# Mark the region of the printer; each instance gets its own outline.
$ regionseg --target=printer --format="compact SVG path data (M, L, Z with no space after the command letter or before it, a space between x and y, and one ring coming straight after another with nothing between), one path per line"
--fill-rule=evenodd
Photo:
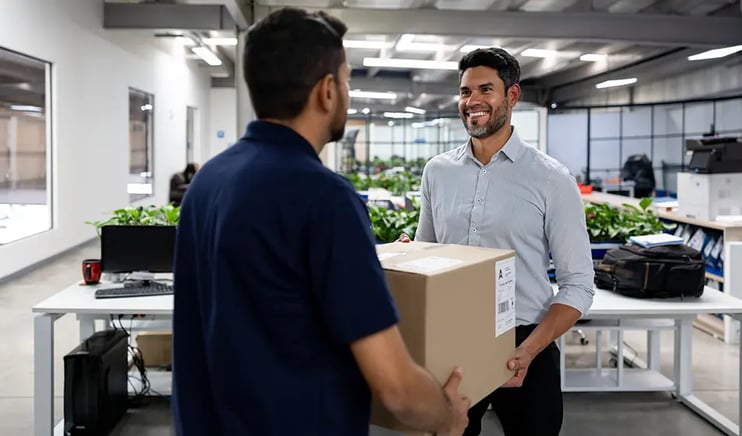
M686 154L692 154L688 167L691 172L708 174L713 173L727 173L742 172L742 137L737 138L733 137L708 137L699 139L690 139L686 140Z

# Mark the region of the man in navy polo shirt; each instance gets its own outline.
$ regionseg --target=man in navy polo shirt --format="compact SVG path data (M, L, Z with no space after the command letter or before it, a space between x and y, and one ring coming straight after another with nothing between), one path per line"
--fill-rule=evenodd
M258 121L251 122L243 139L205 164L195 177L184 198L178 230L175 264L173 407L177 435L352 436L368 434L371 389L398 419L418 429L449 435L461 435L467 423L468 401L457 394L462 372L457 368L444 388L411 359L397 329L398 316L375 251L367 210L350 183L323 166L317 155L325 143L342 138L348 105L349 73L341 40L347 29L343 23L321 12L311 13L289 7L272 14L249 30L245 47L245 77Z

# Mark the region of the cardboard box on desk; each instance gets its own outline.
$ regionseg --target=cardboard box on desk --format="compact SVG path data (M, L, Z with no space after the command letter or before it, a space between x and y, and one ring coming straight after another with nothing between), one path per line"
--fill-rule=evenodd
M401 318L399 328L413 359L428 370L442 384L446 382L455 366L462 366L465 372L459 392L476 403L512 377L513 373L506 368L506 361L513 356L515 344L515 251L465 246L413 242L377 245L378 255L386 274L386 278ZM373 402L371 424L408 434L418 434L396 420L375 397Z
M143 331L138 334L136 338L137 347L140 349L146 367L159 367L171 364L172 344L172 333L168 331Z

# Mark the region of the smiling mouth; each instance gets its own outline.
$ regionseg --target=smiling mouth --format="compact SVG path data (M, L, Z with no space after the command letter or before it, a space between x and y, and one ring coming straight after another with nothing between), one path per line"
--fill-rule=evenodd
M471 121L478 121L483 119L489 115L489 111L475 111L473 112L468 112L467 114L467 118Z

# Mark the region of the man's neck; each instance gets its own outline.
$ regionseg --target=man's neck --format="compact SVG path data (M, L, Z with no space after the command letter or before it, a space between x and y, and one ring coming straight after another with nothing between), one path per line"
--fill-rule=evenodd
M316 153L319 154L327 141L325 139L316 127L315 129L316 123L310 123L305 120L298 118L291 120L283 120L271 118L264 118L263 121L281 125L289 128L293 130L311 144Z
M473 154L476 159L484 165L487 165L495 154L500 151L511 137L513 130L510 124L508 124L492 135L485 138L471 138L471 145Z

